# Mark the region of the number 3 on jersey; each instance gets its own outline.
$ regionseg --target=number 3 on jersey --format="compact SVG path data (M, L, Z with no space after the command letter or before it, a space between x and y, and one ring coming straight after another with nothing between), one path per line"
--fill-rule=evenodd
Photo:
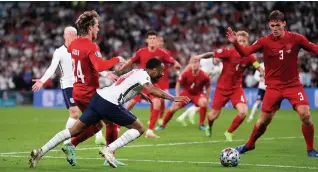
M280 55L279 58L281 60L285 59L284 58L284 54L283 50L279 50Z
M82 72L81 65L80 59L79 61L78 59L76 70L75 82L77 82L78 78L80 78L82 83L85 83L84 76ZM75 70L75 67L73 67L73 70ZM74 61L73 62L74 64ZM73 72L74 74L74 71Z

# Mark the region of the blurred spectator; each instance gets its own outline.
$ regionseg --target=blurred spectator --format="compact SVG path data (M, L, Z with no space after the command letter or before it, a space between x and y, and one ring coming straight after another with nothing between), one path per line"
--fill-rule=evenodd
M318 17L318 2L271 2L35 2L0 2L0 61L0 89L24 89L29 90L32 83L30 78L37 78L43 74L50 63L53 51L63 43L63 28L69 25L73 25L79 14L86 10L96 9L101 17L99 37L97 41L104 56L111 57L118 55L128 58L132 57L134 52L144 44L144 36L148 29L157 30L165 39L167 48L184 67L189 56L196 54L214 50L224 46L231 46L226 39L225 34L226 28L230 26L236 29L249 31L251 43L260 37L269 33L267 22L267 16L273 9L278 9L285 13L288 29L302 34L314 43L318 43ZM312 54L302 51L299 55L300 76L302 83L306 86L318 86L318 79L317 59L311 58ZM250 74L242 81L245 86L252 87L256 85L250 76L253 70L252 68L244 74ZM47 87L58 87L59 74L55 74ZM170 85L173 86L175 81L175 75L171 74Z

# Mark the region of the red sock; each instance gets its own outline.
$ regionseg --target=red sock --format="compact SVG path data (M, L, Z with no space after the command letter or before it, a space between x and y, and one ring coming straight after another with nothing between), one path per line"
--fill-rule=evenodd
M155 126L159 116L160 110L152 109L151 108L150 122L148 126L148 130L149 129L153 130Z
M165 110L165 104L164 99L162 99L161 104L159 118L162 119L163 118Z
M209 127L213 127L212 126L214 122L214 120L212 120L208 119L208 123Z
M204 122L206 117L207 107L200 107L200 111L199 109L200 114L200 118L199 123L200 125L204 125Z
M313 124L309 126L302 125L302 132L305 139L305 140L307 147L307 151L313 150L314 148L314 128Z
M85 130L81 134L77 136L72 138L71 143L73 145L76 147L79 143L83 142L94 135L99 131L102 129L103 125L91 125L90 127Z
M119 131L120 126L116 124L106 124L106 132L105 136L106 140L106 144L108 145L115 141L118 137Z
M165 116L163 122L162 126L165 127L172 117L174 113L172 113L169 109Z
M240 125L244 120L246 118L241 118L238 114L233 120L231 125L227 131L230 133L234 132Z
M256 141L259 137L265 133L267 126L258 128L257 127L255 123L254 128L248 141L246 144L246 147L252 147L254 146Z

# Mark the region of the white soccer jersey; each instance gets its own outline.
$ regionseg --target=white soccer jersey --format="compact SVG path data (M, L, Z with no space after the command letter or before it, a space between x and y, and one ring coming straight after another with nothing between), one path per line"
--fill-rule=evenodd
M121 105L132 99L135 96L140 93L145 83L151 83L151 81L150 77L146 71L142 69L135 69L131 71L122 76L114 83L110 86L102 89L97 89L97 92L101 97L110 102L117 105Z
M257 70L256 69L254 76L254 77L259 83L258 89L259 88L265 90L266 88L264 76L262 77L260 77L260 72ZM265 71L264 64L265 63L260 63L260 67L264 69Z
M220 73L221 73L222 69L222 63L220 63L217 65L216 66L213 62L213 58L208 58L210 59L201 59L200 62L200 68L209 75L212 80L216 80Z
M57 67L58 66L59 66L62 76L60 79L60 84L62 89L68 88L69 87L73 87L73 84L75 80L73 72L72 58L70 53L67 52L67 49L65 45L64 45L54 51L56 52L54 52L51 64L41 79L41 80L44 84L54 73Z

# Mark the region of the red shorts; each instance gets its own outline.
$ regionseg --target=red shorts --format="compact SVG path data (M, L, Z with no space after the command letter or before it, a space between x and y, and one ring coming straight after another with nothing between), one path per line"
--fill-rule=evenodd
M180 95L181 96L186 96L191 99L191 102L195 104L195 105L199 107L199 102L200 98L207 98L205 94L201 93L193 95L188 93L188 92L183 91ZM187 104L183 103L179 103L180 107L181 108L185 106Z
M96 94L96 90L95 89L90 91L82 91L78 88L74 87L73 90L73 98L75 102L75 103L81 111L82 112L86 111L85 110L88 106L92 97Z
M280 107L281 102L284 98L288 99L290 103L293 106L294 110L297 106L302 105L309 105L308 99L302 86L300 85L301 86L296 86L284 88L266 88L266 92L263 100L262 109L263 112L270 113L277 111Z
M246 99L243 88L239 87L235 89L230 91L226 91L222 89L218 88L216 88L213 99L212 104L212 109L217 110L219 110L223 108L230 99L234 108L238 103L242 103L246 104Z

